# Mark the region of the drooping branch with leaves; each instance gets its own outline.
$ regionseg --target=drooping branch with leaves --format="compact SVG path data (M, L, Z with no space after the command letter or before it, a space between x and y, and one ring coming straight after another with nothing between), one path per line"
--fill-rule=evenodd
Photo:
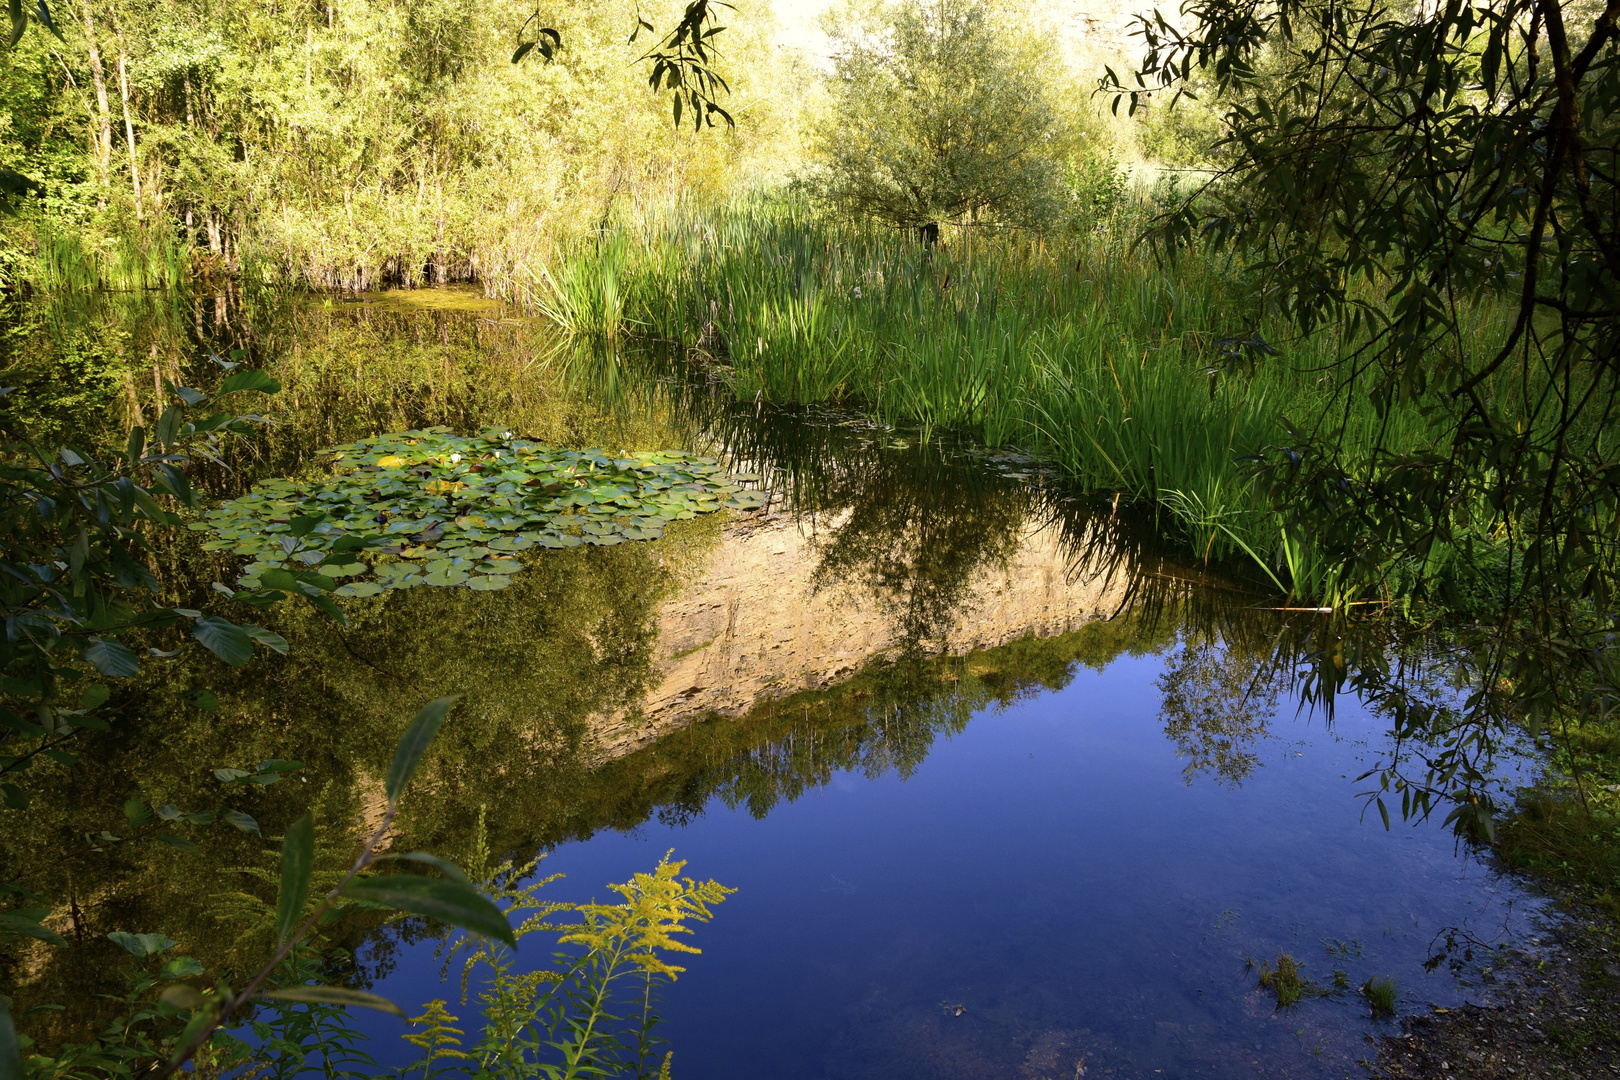
M1616 47L1617 1L1511 0L1396 6L1335 0L1199 0L1177 21L1159 12L1139 22L1147 56L1137 72L1100 81L1116 108L1172 107L1196 76L1213 88L1224 127L1219 169L1158 220L1149 237L1164 255L1225 252L1251 291L1255 321L1279 312L1304 336L1336 335L1336 357L1320 375L1339 392L1313 415L1291 417L1291 439L1255 457L1257 482L1351 579L1377 582L1397 564L1435 566L1442 551L1468 573L1502 581L1497 619L1473 629L1490 654L1471 705L1478 718L1503 708L1536 727L1611 710L1618 675L1612 611L1620 576L1620 160L1620 56ZM1367 390L1382 414L1416 404L1430 420L1432 447L1346 458L1341 437L1350 394ZM1486 349L1472 347L1460 324L1481 304L1506 307L1510 330ZM1457 764L1443 753L1413 784L1428 791L1446 788Z

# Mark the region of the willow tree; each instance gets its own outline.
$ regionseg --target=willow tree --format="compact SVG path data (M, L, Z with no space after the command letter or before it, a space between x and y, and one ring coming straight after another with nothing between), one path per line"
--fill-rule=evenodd
M1040 225L1052 219L1060 206L1062 170L1053 149L1063 130L1048 87L1058 62L1048 37L1025 30L1012 10L979 0L899 0L835 9L823 20L835 51L830 108L815 130L820 167L819 186L825 197L848 214L912 228L935 222Z
M1458 579L1491 582L1498 615L1471 630L1484 658L1468 714L1485 721L1495 688L1512 687L1513 713L1538 727L1611 716L1620 705L1615 603L1620 576L1620 58L1616 45L1620 0L1463 0L1391 6L1371 0L1195 0L1180 19L1158 14L1141 22L1147 57L1132 77L1109 73L1102 88L1134 111L1146 94L1173 96L1200 75L1217 90L1226 133L1223 170L1160 220L1156 238L1166 252L1229 250L1265 312L1282 312L1301 334L1333 333L1343 344L1327 384L1339 391L1315 417L1300 417L1289 445L1270 448L1257 463L1261 479L1347 575L1364 579L1450 563ZM1420 813L1449 791L1459 822L1488 825L1471 761L1494 745L1491 723L1453 728L1417 777L1385 776L1384 784ZM1341 452L1339 406L1349 394L1370 394L1381 409L1416 402L1432 424L1432 446L1349 459ZM1466 312L1483 304L1502 314L1500 336L1487 341L1464 332ZM1264 363L1277 345L1249 338L1252 359ZM1423 735L1428 716L1402 715L1403 728Z

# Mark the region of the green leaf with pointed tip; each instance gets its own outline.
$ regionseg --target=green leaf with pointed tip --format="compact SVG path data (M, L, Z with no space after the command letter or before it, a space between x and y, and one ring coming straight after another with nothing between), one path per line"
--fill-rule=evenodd
M105 676L128 677L135 675L140 667L135 653L123 645L113 641L96 638L84 647L83 658Z
M154 933L136 934L120 931L106 933L107 938L140 960L164 951L175 946L177 942L161 934Z
M219 396L242 391L255 391L271 395L281 392L281 383L260 369L242 369L231 372L222 383L219 392Z
M231 666L240 667L253 657L252 639L243 628L223 618L216 616L204 616L196 621L192 635L208 649Z
M42 917L45 909L24 909L0 913L0 934L15 934L34 938L55 946L64 947L69 943L58 934L40 924L38 916Z
M363 1007L391 1013L404 1019L405 1014L399 1006L387 998L369 992L334 986L299 986L281 988L261 992L257 996L264 999L306 1003Z
M225 821L242 832L247 833L260 834L260 828L258 822L250 815L234 810L225 810L222 815Z
M390 803L398 801L439 729L449 710L460 698L459 694L439 698L425 705L413 719L399 741L385 781L385 792Z
M342 891L345 896L396 910L427 917L515 945L515 938L505 916L496 906L470 886L459 881L406 875L368 878L350 882Z
M281 871L277 902L277 940L284 943L295 930L309 896L314 860L314 829L312 817L307 814L300 818L288 829L282 848Z

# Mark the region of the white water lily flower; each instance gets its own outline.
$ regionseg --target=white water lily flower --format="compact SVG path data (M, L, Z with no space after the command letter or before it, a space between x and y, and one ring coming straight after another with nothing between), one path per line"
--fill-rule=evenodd
M461 459L461 455L458 453L453 453L450 457L450 462L453 464L458 463Z
M513 436L513 432L509 431L504 431L502 437L509 439Z

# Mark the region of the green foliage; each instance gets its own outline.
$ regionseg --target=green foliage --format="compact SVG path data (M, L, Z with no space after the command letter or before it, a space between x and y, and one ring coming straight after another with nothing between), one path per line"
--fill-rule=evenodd
M504 290L539 267L552 244L576 235L621 199L638 202L669 197L672 174L690 191L715 190L758 153L777 109L758 103L776 67L762 10L743 2L736 26L721 27L717 18L729 4L644 4L633 13L607 0L583 0L543 14L522 0L477 6L464 0L428 0L403 6L374 0L326 8L269 8L234 2L206 10L175 0L115 2L76 15L62 29L67 42L30 34L10 53L0 78L11 123L0 125L0 151L27 194L0 195L0 281L58 290L169 288L189 281L298 282L355 289L479 279ZM727 126L730 89L752 104L754 126L720 139L691 136L692 123ZM668 91L682 99L687 136L671 140Z
M1200 559L1249 561L1282 591L1326 607L1403 595L1433 596L1451 546L1437 547L1427 565L1360 549L1354 564L1323 548L1311 523L1251 480L1259 455L1290 438L1291 422L1334 423L1345 459L1366 463L1389 448L1432 449L1437 437L1417 402L1398 403L1381 412L1370 400L1371 379L1328 417L1318 368L1357 346L1355 339L1325 334L1294 344L1287 359L1274 359L1266 336L1239 332L1253 311L1221 260L1188 258L1161 268L1129 242L1127 216L1059 240L979 238L925 254L892 234L819 220L799 204L755 202L703 217L675 217L645 232L609 238L622 327L642 337L682 341L692 359L723 375L737 397L789 404L831 402L858 405L890 422L969 430L990 444L1034 450L1082 488L1122 493L1152 506L1158 521ZM1504 310L1486 303L1459 322L1471 345L1487 350L1509 332ZM605 256L583 254L566 272L581 288ZM1272 338L1288 334L1286 322L1263 323Z
M715 459L674 452L641 452L617 458L597 451L560 451L494 429L476 437L459 437L437 428L369 438L333 450L340 473L317 483L274 479L209 513L201 528L218 534L204 548L254 556L239 583L247 589L282 590L319 600L326 591L342 597L366 597L423 584L488 591L503 590L523 567L516 554L534 547L563 548L659 538L668 523L724 508L756 508L764 497L727 478ZM358 556L369 549L398 558L367 565ZM357 580L370 570L375 580Z
M203 975L204 967L189 956L168 960L155 976L143 968L132 977L125 1012L90 1043L65 1045L57 1056L34 1055L19 1066L10 1014L0 1010L0 1062L19 1078L117 1076L145 1070L164 1078L191 1060L215 1070L245 1064L284 1077L318 1056L327 1072L376 1063L354 1045L363 1037L345 1018L342 1009L359 1006L404 1014L393 1002L369 992L326 983L322 951L312 947L315 932L340 911L379 908L426 918L468 930L450 955L469 948L463 983L480 964L491 968L484 1035L469 1053L458 1050L460 1032L439 1000L419 1019L429 1030L406 1037L428 1051L419 1067L431 1077L436 1059L476 1059L491 1075L581 1077L628 1064L634 1051L638 1076L651 1066L654 984L680 972L663 954L698 952L674 936L711 917L711 907L731 892L715 883L677 879L682 864L663 859L655 870L616 888L625 904L569 906L536 900L534 893L554 877L520 887L536 863L515 869L509 860L490 870L481 819L472 860L482 879L476 886L456 864L422 852L379 857L378 847L391 830L406 786L452 704L448 698L424 706L396 747L384 818L325 896L308 909L317 842L309 814L294 823L283 843L273 955L237 992L224 977L204 989L184 980ZM512 974L517 937L543 929L564 931L559 942L584 949L558 956L558 971ZM114 932L107 936L139 962L157 956L177 944L161 934ZM443 876L370 873L388 859L431 866ZM631 1020L617 1014L623 981L634 976L640 1013ZM251 1003L258 1008L250 1023L255 1043L228 1032L229 1022ZM558 928L545 918L564 909L580 911L583 921ZM514 932L508 915L533 911Z
M1374 1016L1393 1016L1398 998L1398 988L1393 977L1371 977L1362 985L1361 992L1369 1003Z
M161 504L193 509L201 502L187 475L197 460L220 464L226 441L248 435L262 418L209 410L239 391L275 393L280 387L261 371L233 371L214 395L170 383L166 389L178 400L166 405L152 432L135 425L123 447L92 450L61 446L53 454L28 441L15 441L0 449L0 579L7 629L0 647L0 673L6 698L21 708L0 707L0 726L8 729L0 775L17 776L43 758L71 766L77 757L67 749L84 731L108 731L111 689L94 681L74 695L68 691L91 673L124 680L137 674L141 656L125 640L191 625L191 637L228 664L239 666L252 657L255 643L285 652L285 641L265 629L165 603L150 564L153 534L183 524L181 515ZM16 782L8 779L3 790L8 808L26 808L28 796ZM149 646L153 656L173 657L178 649ZM241 598L267 604L272 598L248 592Z
M1264 6L1213 0L1188 9L1184 21L1157 15L1140 20L1148 55L1133 78L1104 80L1117 105L1178 92L1197 79L1218 94L1223 130L1221 167L1159 219L1152 238L1165 256L1229 254L1236 279L1305 339L1337 336L1353 347L1323 354L1323 404L1255 456L1262 486L1294 532L1313 531L1322 581L1365 580L1394 559L1425 567L1460 563L1451 580L1494 572L1505 551L1510 563L1492 613L1469 636L1491 671L1470 703L1467 733L1415 775L1385 778L1419 809L1452 787L1472 749L1494 739L1510 716L1533 727L1593 722L1613 712L1620 675L1612 613L1620 576L1620 469L1616 468L1620 369L1620 226L1612 150L1620 136L1620 70L1615 9L1538 0L1396 8L1287 0ZM1416 410L1429 437L1413 440L1393 422L1360 444L1343 423L1365 403L1383 420ZM1450 818L1463 831L1488 836L1493 826L1488 802L1460 800ZM1494 305L1506 315L1503 332L1481 342L1466 327L1476 311ZM1249 331L1260 334L1260 308L1249 308Z
M1290 954L1279 951L1274 969L1263 959L1259 965L1258 978L1260 986L1272 992L1279 1008L1291 1007L1306 997L1325 993L1322 989L1303 977L1298 963Z
M888 3L846 4L823 17L835 51L830 108L818 125L819 194L845 214L907 228L941 222L1038 226L1053 223L1059 212L1062 184L1059 145L1064 134L1053 105L1050 70L1058 64L1049 38L1027 25L1028 10L973 0L896 0Z

